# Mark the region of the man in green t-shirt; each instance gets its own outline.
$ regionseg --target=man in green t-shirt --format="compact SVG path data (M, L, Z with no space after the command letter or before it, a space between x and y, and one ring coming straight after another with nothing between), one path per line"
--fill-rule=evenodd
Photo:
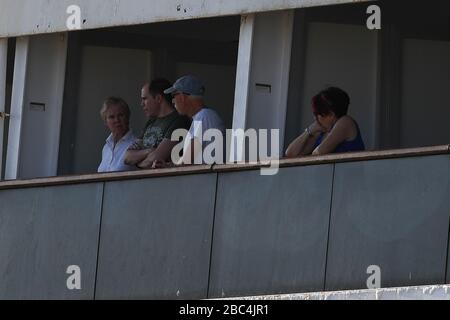
M179 115L171 103L171 95L164 95L164 90L171 87L171 83L167 80L163 79L155 79L149 84L144 85L141 91L142 106L145 116L149 119L145 127L140 139L136 140L128 150L124 159L125 164L130 165L135 165L139 168L144 169L151 168L154 161L170 161L171 152L173 147L179 143L176 141L171 141L171 135L174 130L182 128L188 130L191 124L191 120L187 117Z

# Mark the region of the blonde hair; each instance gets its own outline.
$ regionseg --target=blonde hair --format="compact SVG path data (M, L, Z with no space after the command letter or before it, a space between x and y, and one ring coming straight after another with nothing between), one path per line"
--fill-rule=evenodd
M130 109L128 105L122 98L118 97L108 97L103 103L102 107L100 111L100 115L103 120L106 121L106 114L110 106L115 105L117 105L121 107L124 112L127 119L128 120L130 119L130 115L131 113Z

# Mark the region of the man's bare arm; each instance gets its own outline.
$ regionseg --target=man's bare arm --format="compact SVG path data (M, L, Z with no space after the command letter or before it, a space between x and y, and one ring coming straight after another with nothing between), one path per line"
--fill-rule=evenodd
M164 139L158 146L156 149L155 149L145 157L142 161L137 164L138 167L144 169L148 169L152 168L154 162L156 161L160 161L164 162L170 158L173 147L179 143L180 142L174 141L172 141L168 139Z
M128 165L136 165L144 160L154 149L143 149L141 150L128 150L125 155L124 159L124 163Z

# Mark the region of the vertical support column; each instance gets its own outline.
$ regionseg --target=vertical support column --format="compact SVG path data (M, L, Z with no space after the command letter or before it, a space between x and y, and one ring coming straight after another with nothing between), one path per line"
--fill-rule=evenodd
M257 14L255 18L251 60L251 68L248 89L249 94L246 112L246 127L256 129L278 129L279 133L277 142L278 148L272 146L275 141L268 141L271 150L276 151L282 154L288 100L289 82L294 16L294 10L286 10L286 11L262 13ZM261 158L265 155L259 155Z
M5 112L6 94L6 83L7 61L7 57L8 39L3 37L0 41L0 112ZM4 119L0 118L0 178L2 175L3 144L4 130Z
M246 126L247 111L248 105L249 95L250 77L252 54L255 14L241 16L241 21L239 41L236 79L234 107L233 114L233 121L232 128L245 130ZM244 160L243 139L245 138L243 137L233 137L230 155L228 159L231 161L240 161ZM241 141L236 140L241 138ZM240 147L238 151L238 146Z
M9 180L17 178L18 172L19 158L21 137L22 117L25 94L26 74L28 58L29 41L29 37L22 37L17 38L14 71L13 85L11 103L11 115L9 129L5 175L5 179Z
M235 101L233 119L233 129L279 129L278 153L282 154L287 109L291 53L294 15L294 10L287 11L264 13L242 17L241 24L238 58ZM229 157L230 161L241 161L245 159L245 134L238 134L232 137L231 153Z

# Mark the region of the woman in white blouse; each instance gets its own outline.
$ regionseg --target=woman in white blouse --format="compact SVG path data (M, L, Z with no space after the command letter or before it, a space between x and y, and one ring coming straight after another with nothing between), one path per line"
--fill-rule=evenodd
M97 172L125 171L136 170L136 166L129 166L124 163L124 157L126 152L129 147L136 139L129 127L130 109L127 103L123 99L115 97L111 97L106 99L101 109L100 114L111 133L107 139L102 152L102 160Z

